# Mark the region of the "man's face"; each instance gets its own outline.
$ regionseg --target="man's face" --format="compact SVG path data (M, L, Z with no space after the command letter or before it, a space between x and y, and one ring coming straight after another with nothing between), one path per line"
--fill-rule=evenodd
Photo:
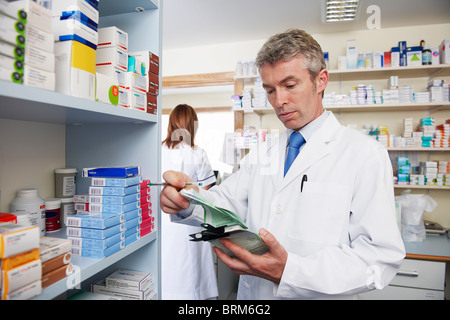
M288 61L280 61L273 65L265 64L260 68L260 75L269 101L273 107L278 117L283 123L286 128L298 130L316 118L323 112L322 99L322 92L325 88L328 80L328 74L326 70L322 70L316 78L314 84L311 80L310 74L304 66L304 57L295 57Z

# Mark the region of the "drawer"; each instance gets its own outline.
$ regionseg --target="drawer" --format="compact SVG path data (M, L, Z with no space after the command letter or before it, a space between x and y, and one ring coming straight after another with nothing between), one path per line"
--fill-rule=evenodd
M439 290L444 290L445 284L445 262L428 261L409 259L404 259L398 272L390 284L391 285L406 287Z
M444 291L439 291L423 289L410 288L406 287L393 286L389 286L381 290L373 290L369 292L358 294L357 298L360 300L444 300Z

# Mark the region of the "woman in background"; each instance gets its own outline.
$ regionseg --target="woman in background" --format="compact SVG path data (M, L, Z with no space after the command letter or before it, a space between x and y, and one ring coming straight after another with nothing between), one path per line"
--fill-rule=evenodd
M210 244L206 242L191 242L189 235L195 233L200 232L203 228L174 223L170 221L172 215L161 213L162 229L161 233L162 241L162 299L191 300L215 299L218 295L217 282L213 260L212 250ZM201 182L204 189L209 189L211 185L215 183L216 179L205 151L194 144L194 140L198 122L197 114L191 106L184 104L180 104L173 109L170 115L166 140L162 141L161 156L161 173L170 170L180 171L186 174L194 181Z

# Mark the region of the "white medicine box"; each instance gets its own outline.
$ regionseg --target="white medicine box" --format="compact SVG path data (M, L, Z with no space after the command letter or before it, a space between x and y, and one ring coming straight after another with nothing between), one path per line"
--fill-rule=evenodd
M449 64L450 62L450 39L446 39L442 41L440 48L440 63L445 64Z
M83 98L87 98L91 100L95 100L95 63L96 51L90 47L79 42L71 40L70 41L55 42L55 51L56 63L55 67L56 73L56 91L65 94Z
M112 66L121 70L127 71L128 65L128 57L127 53L120 50L115 47L110 47L102 48L98 47L96 54L96 66Z
M103 74L96 71L96 82L95 99L96 101L114 105L118 106L119 94L119 87L117 81L114 81L114 78Z
M127 52L128 48L128 34L122 30L114 26L111 27L101 28L98 29L99 40L98 43L98 47L101 48L111 47L115 47L124 51Z

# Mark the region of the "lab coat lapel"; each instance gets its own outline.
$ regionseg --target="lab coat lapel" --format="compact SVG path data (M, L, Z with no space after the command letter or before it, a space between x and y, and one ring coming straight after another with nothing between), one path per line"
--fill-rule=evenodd
M330 153L333 147L332 141L336 138L337 133L340 128L340 124L339 123L333 114L330 114L321 128L317 131L314 134L311 138L303 147L284 178L283 177L282 181L279 185L281 189L289 185L293 181L298 178L299 175L303 175L309 167Z

